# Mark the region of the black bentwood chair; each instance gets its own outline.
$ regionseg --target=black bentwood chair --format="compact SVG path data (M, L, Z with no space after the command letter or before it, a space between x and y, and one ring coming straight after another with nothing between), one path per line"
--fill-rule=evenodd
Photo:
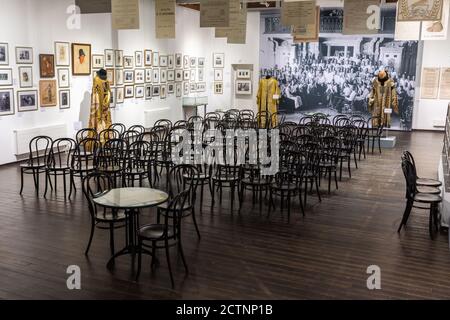
M438 187L442 186L442 182L438 180L427 178L420 178L418 175L416 182L417 185L419 189L422 187ZM417 173L415 162L415 161L412 155L409 151L403 151L403 156L410 161L413 166L415 172Z
M52 139L47 136L37 136L32 139L29 144L29 154L28 159L26 163L20 165L21 175L21 182L20 195L23 191L24 181L24 174L32 174L37 196L39 193L39 178L40 174L46 172L46 163L47 159L52 143Z
M110 234L110 244L111 256L113 256L115 252L114 247L114 230L126 226L126 214L124 210L115 210L102 208L98 211L93 199L102 195L111 190L113 183L112 179L108 174L93 172L83 178L82 183L82 189L88 203L89 212L91 216L91 228L90 235L87 247L84 254L87 256L93 239L95 229L109 230Z

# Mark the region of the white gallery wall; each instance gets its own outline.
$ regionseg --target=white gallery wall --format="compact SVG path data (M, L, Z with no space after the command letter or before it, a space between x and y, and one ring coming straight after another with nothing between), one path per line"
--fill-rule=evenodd
M150 49L163 54L181 54L205 58L205 70L206 93L194 93L190 96L208 96L209 103L208 110L236 108L256 108L256 91L258 82L259 58L259 12L248 12L247 41L246 45L227 44L226 39L215 39L213 28L199 28L199 12L181 7L177 7L176 28L177 38L172 40L159 40L155 38L154 13L154 0L140 0L141 12L141 24L139 30L128 30L112 31L111 26L111 14L89 14L81 15L81 29L68 30L66 23L70 16L67 12L68 7L74 4L74 0L0 0L2 15L0 23L0 42L9 43L9 55L10 65L4 67L13 69L14 92L17 101L18 81L18 66L15 62L15 46L34 47L33 76L34 90L38 90L39 82L39 54L54 54L54 41L85 43L92 44L92 54L103 54L105 49L122 49L125 55L133 55L136 50ZM72 137L75 132L75 127L81 122L85 127L88 121L92 80L90 76L70 76L71 108L62 110L57 107L41 108L37 111L16 113L11 116L0 117L0 143L2 150L0 154L0 164L16 161L14 130L26 129L61 124L67 124L67 136ZM171 95L166 99L154 98L149 101L141 99L126 99L124 105L118 105L112 112L113 122L122 122L128 126L134 124L144 124L145 111L155 111L155 117L164 115L175 121L182 117L182 99ZM253 64L255 71L253 75L253 95L246 99L236 99L234 93L231 64ZM224 92L220 96L213 93L213 79L212 56L214 52L225 53L224 84Z

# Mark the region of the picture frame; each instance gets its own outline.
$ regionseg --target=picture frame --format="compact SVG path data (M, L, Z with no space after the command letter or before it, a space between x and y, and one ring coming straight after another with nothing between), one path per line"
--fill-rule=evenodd
M165 55L160 55L159 60L159 66L162 67L167 67L168 65L168 57Z
M124 93L124 87L117 87L116 90L116 104L120 104L124 103L124 97L125 99L124 95L125 91Z
M105 56L101 54L93 54L92 57L92 65L93 69L100 69L105 67Z
M154 86L156 85L153 85L152 96L152 97L156 97L160 95L160 86L158 85Z
M39 55L39 59L40 77L43 78L54 78L55 76L55 56L52 54L41 54Z
M150 84L146 84L145 87L145 100L151 100L152 96L152 85Z
M224 68L225 62L225 57L224 53L213 53L213 68Z
M91 75L91 44L81 43L72 43L72 53L71 51L72 59L72 75Z
M183 57L181 53L177 53L176 55L175 53L175 68L183 68Z
M17 47L15 48L16 54L16 64L33 64L33 48L29 47Z
M160 83L166 83L167 81L167 69L165 69L161 68L160 71Z
M144 98L144 86L135 86L135 98Z
M7 43L0 43L0 65L9 65L9 44Z
M167 73L167 81L175 81L175 70L168 70Z
M184 55L183 60L183 65L184 69L185 69L189 68L190 61L189 56L190 55Z
M182 84L181 82L177 82L175 85L175 94L177 98L183 97L182 96Z
M65 68L63 69L59 69L57 70L58 76L58 84L59 88L69 88L70 86L70 70Z
M0 86L12 86L13 84L13 73L12 68L11 68L0 69Z
M237 79L251 79L251 70L245 69L237 69L236 71L236 75Z
M10 88L0 88L0 116L4 116L13 115L15 114L14 95L14 89Z
M135 67L143 67L143 52L141 51L135 51Z
M195 57L190 57L190 68L196 68L197 66L197 58Z
M223 81L223 69L214 69L214 80L215 82L219 82Z
M123 71L123 75L124 83L127 84L133 84L134 82L134 71L132 70L125 70Z
M204 69L202 68L198 68L200 69L196 69L198 70L197 77L199 79L196 79L200 82L204 81Z
M134 86L132 85L128 85L124 87L125 92L124 97L126 99L135 97L134 96Z
M153 52L152 58L153 56L153 62L152 60L153 67L158 67L159 65L159 52Z
M23 66L19 67L19 84L20 88L29 88L33 87L33 70L32 66Z
M251 95L252 93L252 82L248 80L237 80L235 84L236 95Z
M54 80L40 80L39 82L40 104L41 107L53 107L57 105L57 87L56 80L52 79Z
M214 82L214 94L223 94L223 82Z
M124 64L124 59L123 50L115 50L114 53L114 64L116 68L122 68Z
M144 84L145 82L145 69L135 69L135 73L134 80L135 84Z
M175 90L175 84L172 82L171 82L167 84L167 92L168 96L170 94L174 94Z
M152 79L153 84L158 84L160 81L160 73L158 68L153 68L152 71L153 74Z
M195 82L197 72L196 69L191 69L190 72L190 80L191 82Z
M132 56L123 56L123 67L126 69L133 69L134 65L134 57Z
M145 68L145 83L152 83L152 70L151 68L147 68L146 70Z
M197 84L197 92L205 92L206 90L206 83L204 82L200 82L198 83Z
M71 106L70 101L70 90L60 90L59 93L59 108L62 109L70 109Z
M39 101L38 95L38 91L36 90L27 90L23 91L18 91L17 94L17 111L20 112L25 112L34 111L38 110Z
M66 42L62 42L56 41L58 42L54 42L54 50L55 60L56 66L66 66L66 67L70 66L70 43Z
M183 96L188 96L190 93L190 86L189 82L183 82Z
M175 81L183 81L183 70L181 69L175 69Z
M190 79L190 70L183 70L183 81L189 81Z
M191 82L190 85L190 90L191 94L193 92L197 92L197 84L195 82Z
M199 57L198 59L197 66L198 64L198 68L203 68L205 65L205 58L203 57Z
M149 49L145 49L144 52L144 65L147 66L152 66L152 50Z
M174 55L168 55L167 58L168 56L167 60L168 58L168 68L170 69L174 69Z
M114 67L115 63L115 57L114 50L112 49L105 49L104 52L104 57L105 55L104 62L104 67Z
M111 88L110 91L110 106L109 104L110 109L115 109L116 107L116 88Z
M123 69L115 69L115 82L116 86L122 86L124 83L124 74Z
M167 95L167 86L165 85L161 85L160 92L160 99L166 99Z
M107 68L109 69L106 69L107 75L107 79L110 85L110 86L114 86L115 84L115 69L111 68Z

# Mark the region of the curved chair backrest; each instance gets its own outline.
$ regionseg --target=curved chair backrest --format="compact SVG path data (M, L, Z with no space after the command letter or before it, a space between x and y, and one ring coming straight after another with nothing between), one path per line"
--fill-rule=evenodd
M85 169L90 166L94 167L95 165L94 160L101 146L99 140L95 138L85 138L76 144L75 151L72 158L71 168L76 170Z
M145 127L141 125L134 125L130 127L129 130L134 131L136 131L140 133L138 134L143 134L145 131Z
M29 152L27 164L30 166L42 166L46 165L47 159L51 150L51 147L53 142L51 138L47 136L37 136L30 140L29 145Z
M76 148L76 143L74 139L68 138L60 138L53 141L51 149L48 156L47 167L51 169L62 168L64 167L69 168L71 165L72 157L74 153Z
M92 128L86 128L79 130L76 134L76 142L78 143L83 140L87 138L97 138L98 135L96 130Z
M107 192L112 189L113 185L113 181L110 175L105 173L93 172L87 175L87 176L83 178L82 183L82 187L83 193L88 203L89 211L94 220L97 214L96 206L92 200L102 194ZM103 213L106 214L106 210L104 210Z
M119 134L119 135L123 134L126 130L126 126L124 124L120 123L115 123L111 125L110 125L108 129L112 129L117 131Z
M114 129L110 128L112 129L105 129L101 131L98 135L98 138L101 143L105 143L107 141L111 139L119 139L121 134L118 130Z
M196 191L200 180L197 179L199 172L196 166L187 164L181 164L174 167L170 170L169 177L170 175L169 184L169 192L171 197L173 197L177 194L187 190L189 193L188 203L192 205L196 202L195 201Z
M166 119L160 119L155 122L153 127L162 126L168 127L169 131L172 126L172 122L170 120Z

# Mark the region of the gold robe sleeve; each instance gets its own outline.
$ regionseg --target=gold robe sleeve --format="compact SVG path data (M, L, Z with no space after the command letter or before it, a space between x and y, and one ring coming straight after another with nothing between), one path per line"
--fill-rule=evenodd
M396 84L394 82L392 85L391 96L392 102L391 100L391 105L393 112L395 112L397 114L399 113L398 100L397 92L396 88Z

